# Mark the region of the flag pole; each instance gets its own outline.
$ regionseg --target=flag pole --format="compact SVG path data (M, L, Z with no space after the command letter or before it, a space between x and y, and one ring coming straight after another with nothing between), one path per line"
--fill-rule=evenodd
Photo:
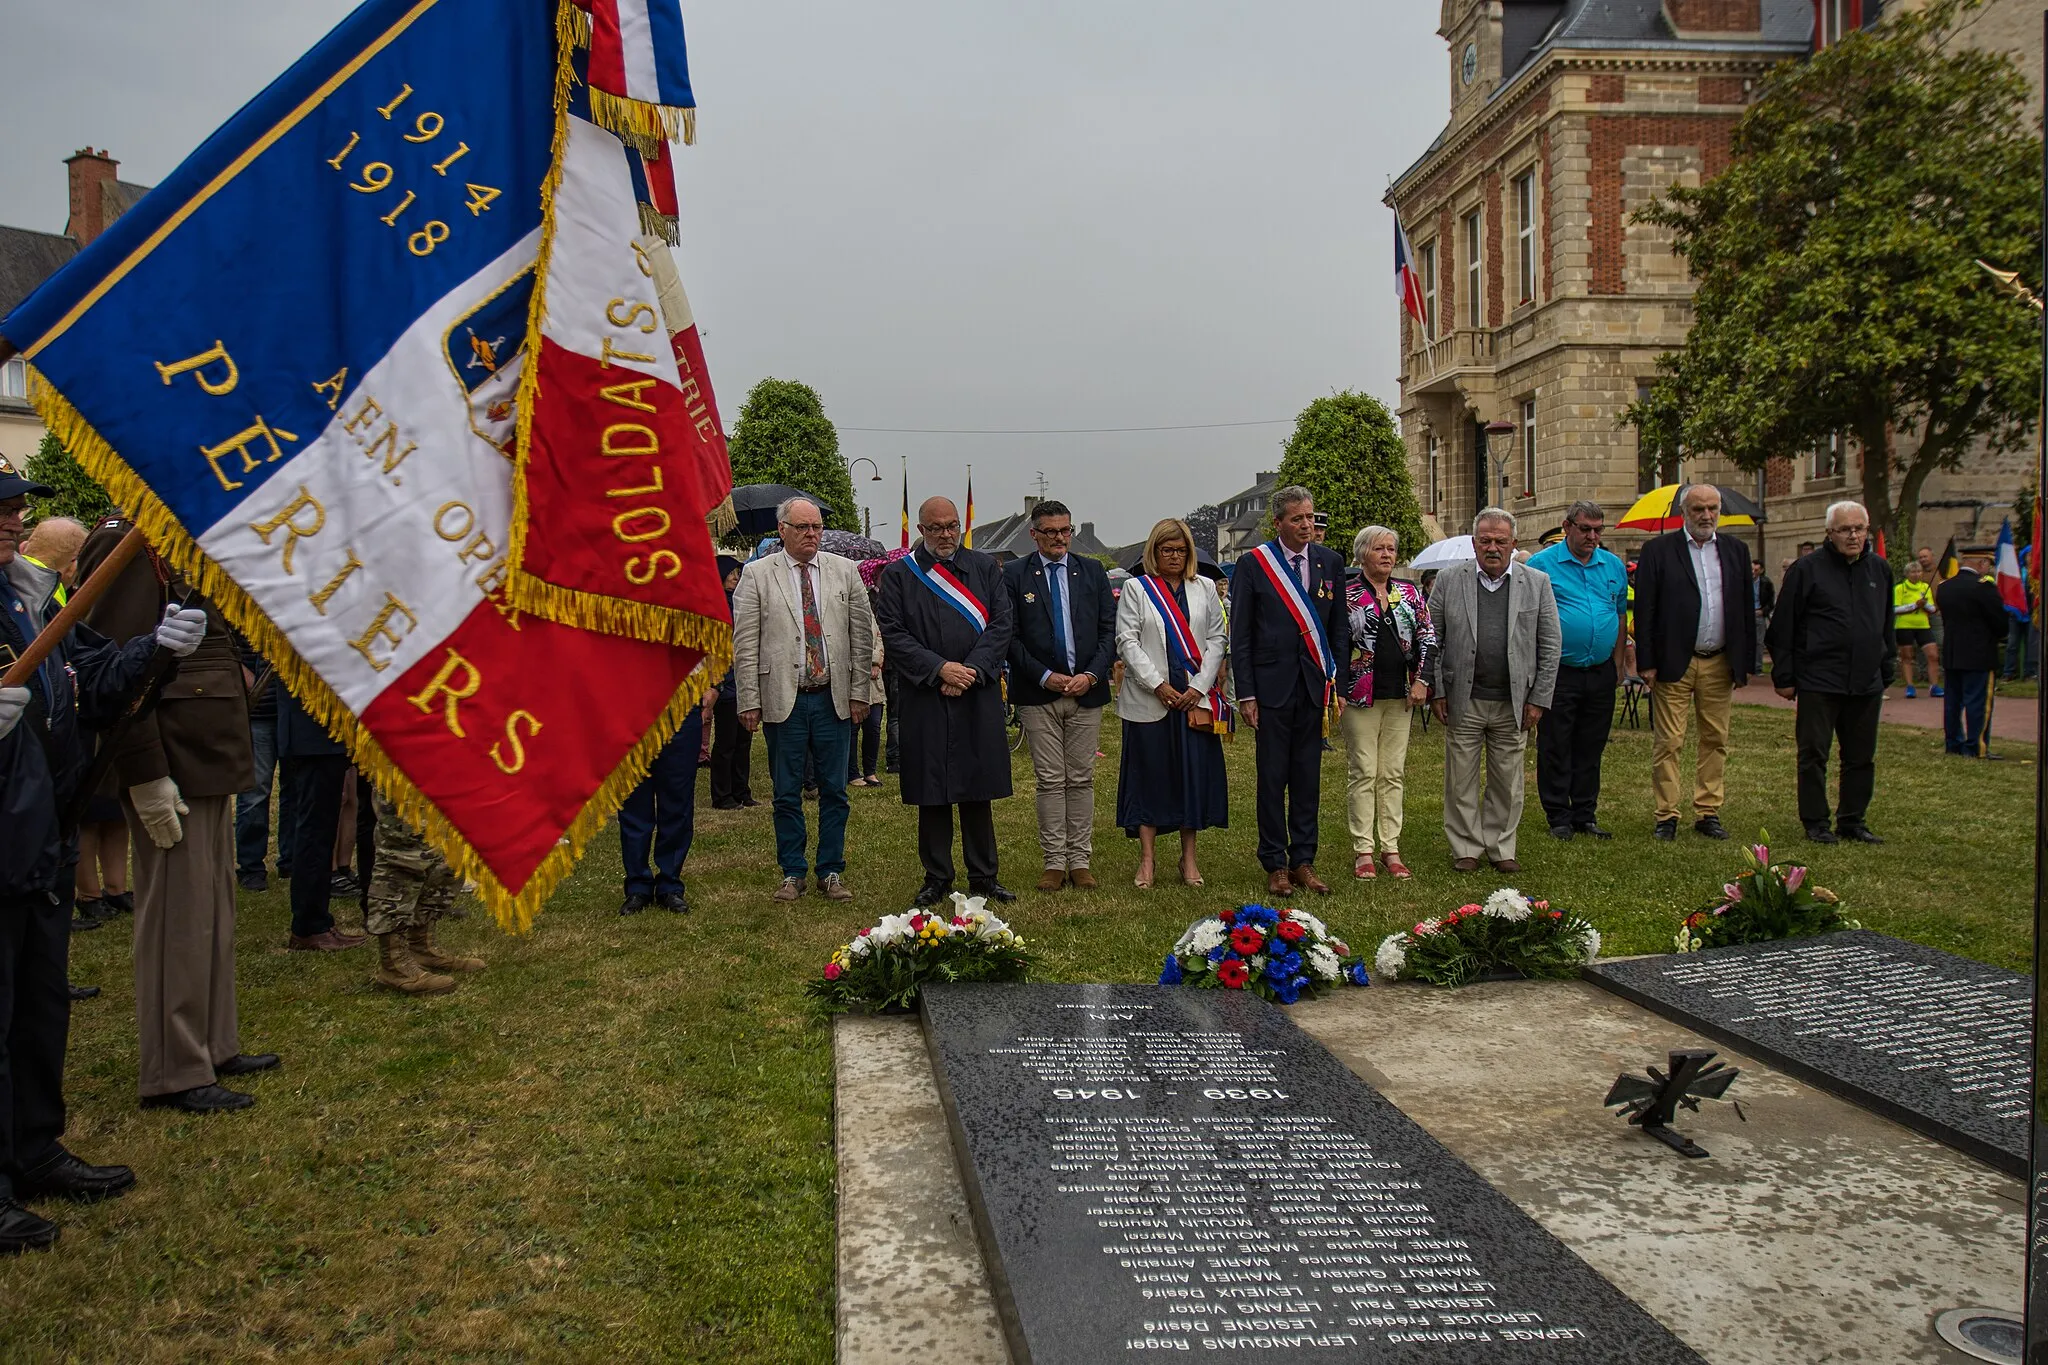
M36 637L0 678L0 687L24 687L40 665L76 624L80 622L128 564L145 548L146 543L139 526L132 526L84 584L71 594L63 609Z

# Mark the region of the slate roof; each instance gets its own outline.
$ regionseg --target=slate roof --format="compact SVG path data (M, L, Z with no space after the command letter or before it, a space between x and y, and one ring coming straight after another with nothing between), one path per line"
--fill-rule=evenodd
M137 204L151 187L115 180L102 183L103 223L109 226L119 217Z
M1027 510L975 525L973 549L1002 558L1021 557L1036 551L1036 543L1030 538L1030 516ZM1091 557L1107 554L1110 548L1096 537L1093 521L1076 523L1076 533L1069 545L1069 552Z
M4 317L46 279L79 252L78 244L68 236L0 226L0 317Z
M1487 97L1490 102L1549 51L1558 49L1596 51L1604 49L1751 52L1780 57L1802 55L1811 50L1815 14L1812 0L1761 0L1761 37L1679 37L1664 20L1662 0L1510 0L1502 14L1503 79ZM1447 125L1413 163L1393 179L1398 187L1441 148L1452 130Z

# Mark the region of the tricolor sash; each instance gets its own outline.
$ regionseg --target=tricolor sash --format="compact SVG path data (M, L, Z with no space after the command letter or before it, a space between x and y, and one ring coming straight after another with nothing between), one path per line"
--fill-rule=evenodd
M988 627L988 609L942 561L935 560L929 569L920 564L914 554L903 559L913 574L941 600L964 616L979 634Z
M1202 667L1203 656L1184 613L1168 587L1156 575L1140 575L1137 580L1164 623L1164 632L1170 657L1182 667L1191 682Z
M1327 680L1334 680L1337 669L1336 661L1326 638L1322 621L1307 597L1305 586L1299 582L1279 551L1277 542L1268 542L1257 547L1251 557L1263 570L1293 617L1304 642L1315 657Z

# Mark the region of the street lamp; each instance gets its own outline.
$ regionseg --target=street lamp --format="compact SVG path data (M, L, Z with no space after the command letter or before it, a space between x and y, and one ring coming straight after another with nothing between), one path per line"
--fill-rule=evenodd
M847 466L850 477L859 463L868 463L873 471L870 482L881 482L879 470L874 461L866 457L858 457ZM863 534L872 539L872 509L863 505L864 529Z
M1505 506L1508 500L1504 494L1507 485L1506 468L1516 430L1515 423L1505 420L1497 420L1486 424L1484 429L1488 456L1491 463L1494 489L1501 495L1496 499L1491 499L1493 505Z

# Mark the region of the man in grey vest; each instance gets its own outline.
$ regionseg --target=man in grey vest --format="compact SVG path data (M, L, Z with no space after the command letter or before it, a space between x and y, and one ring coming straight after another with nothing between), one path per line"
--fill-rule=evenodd
M1447 727L1445 770L1445 825L1456 871L1475 871L1483 857L1501 872L1517 873L1516 835L1524 801L1524 753L1529 735L1551 703L1560 661L1560 625L1549 577L1526 564L1514 564L1515 518L1502 508L1488 507L1475 516L1472 535L1477 561L1454 564L1438 575L1429 601L1440 644L1429 677L1436 719ZM1482 803L1480 766L1483 754L1486 772Z

